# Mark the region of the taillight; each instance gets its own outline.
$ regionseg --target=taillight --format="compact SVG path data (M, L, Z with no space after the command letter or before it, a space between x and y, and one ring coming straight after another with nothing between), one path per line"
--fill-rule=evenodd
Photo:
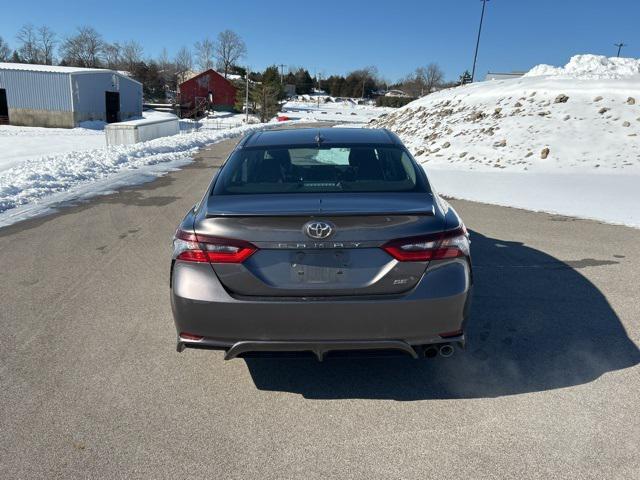
M242 263L254 253L257 249L254 245L246 241L199 235L181 230L177 230L174 240L174 255L177 260L196 262L225 263Z
M470 252L469 243L469 238L466 230L464 226L456 229L435 234L419 237L413 237L394 240L381 247L398 261L426 261L469 256Z

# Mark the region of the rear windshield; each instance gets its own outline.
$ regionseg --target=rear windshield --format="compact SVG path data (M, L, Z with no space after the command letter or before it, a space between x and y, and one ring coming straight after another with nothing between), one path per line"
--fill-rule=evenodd
M413 162L403 149L391 146L359 146L354 147L252 148L239 150L234 153L222 170L212 193L217 195L232 194L294 193L378 192L427 192L428 188Z

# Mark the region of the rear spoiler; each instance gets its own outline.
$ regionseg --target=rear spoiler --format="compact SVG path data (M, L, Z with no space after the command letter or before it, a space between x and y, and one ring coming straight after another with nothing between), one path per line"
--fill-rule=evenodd
M277 217L281 216L285 217L330 216L334 217L345 216L385 216L408 215L433 216L436 215L432 206L431 210L417 211L384 211L372 212L350 211L328 211L322 210L302 211L283 211L261 212L249 212L245 213L220 211L211 213L208 209L205 218L230 217Z

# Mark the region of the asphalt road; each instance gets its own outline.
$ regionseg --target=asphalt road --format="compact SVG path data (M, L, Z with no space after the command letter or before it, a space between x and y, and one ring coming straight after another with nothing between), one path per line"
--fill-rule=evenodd
M257 359L223 361L222 353L190 350L177 354L168 293L168 268L172 233L182 216L204 191L217 163L227 155L233 141L212 146L191 166L150 183L0 230L1 299L0 320L0 478L307 478L582 478L640 478L640 351L640 230L462 201L452 201L472 232L477 287L467 350L452 357L418 361L403 358L311 360Z

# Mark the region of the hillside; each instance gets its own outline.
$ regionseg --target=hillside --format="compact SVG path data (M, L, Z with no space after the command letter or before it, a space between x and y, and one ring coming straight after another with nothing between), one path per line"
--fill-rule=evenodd
M370 127L384 127L396 132L430 173L443 193L462 198L560 213L640 226L640 217L630 211L615 216L602 212L604 206L590 205L586 197L592 189L611 190L626 199L640 202L635 191L640 172L640 60L609 58L591 55L574 56L565 67L537 66L520 79L480 82L439 92L415 101L370 123ZM555 186L544 189L540 184L543 180ZM559 188L570 192L571 198L562 195ZM542 190L548 193L545 199L540 199ZM583 208L568 208L571 202Z
M399 134L419 160L430 165L447 165L469 169L507 169L545 171L558 169L587 170L598 168L614 170L638 169L640 162L640 61L635 61L635 75L631 75L630 59L623 59L625 68L598 68L606 58L584 55L572 59L565 69L546 66L534 67L524 78L499 81L481 82L436 93L420 99L393 113L372 122L371 126L388 128Z

